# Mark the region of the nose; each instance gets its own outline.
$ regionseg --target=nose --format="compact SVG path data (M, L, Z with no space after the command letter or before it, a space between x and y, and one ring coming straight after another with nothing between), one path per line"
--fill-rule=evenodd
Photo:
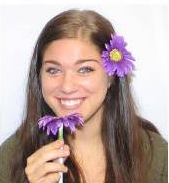
M63 76L60 87L61 92L65 94L70 94L75 93L78 89L78 85L76 81L76 78L74 78L72 73L65 73Z

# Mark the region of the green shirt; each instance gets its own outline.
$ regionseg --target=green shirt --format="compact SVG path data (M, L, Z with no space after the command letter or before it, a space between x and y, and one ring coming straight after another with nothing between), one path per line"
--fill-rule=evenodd
M168 164L168 153L167 142L159 135L153 132L150 132L149 130L149 132L154 150L154 152L151 167L147 169L148 176L147 178L147 182L145 183L167 183L167 178L168 168L167 170ZM10 157L12 156L11 153L17 141L17 139L15 135L13 135L5 141L0 147L0 183L10 183L9 176L10 164L9 162L10 158L16 158L14 157ZM148 142L148 136L147 136L145 132L143 132L144 137L145 135L145 140ZM148 145L146 147L148 151L149 149L149 143L146 144Z

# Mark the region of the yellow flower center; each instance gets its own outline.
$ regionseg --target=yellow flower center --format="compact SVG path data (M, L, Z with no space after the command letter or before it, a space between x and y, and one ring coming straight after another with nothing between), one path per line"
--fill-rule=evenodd
M122 56L121 51L120 53L117 49L113 49L110 53L110 56L111 60L117 62L121 60L122 58Z

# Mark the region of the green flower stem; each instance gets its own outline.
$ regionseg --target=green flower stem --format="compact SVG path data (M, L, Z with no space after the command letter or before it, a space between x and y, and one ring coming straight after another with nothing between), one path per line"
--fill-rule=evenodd
M59 129L58 134L58 139L61 140L63 139L63 123L62 125Z
M62 125L59 129L58 134L58 139L61 140L63 139L63 123ZM63 183L63 174L64 173L60 172L60 178L59 183ZM60 158L56 161L58 162L62 164L63 164L63 158Z

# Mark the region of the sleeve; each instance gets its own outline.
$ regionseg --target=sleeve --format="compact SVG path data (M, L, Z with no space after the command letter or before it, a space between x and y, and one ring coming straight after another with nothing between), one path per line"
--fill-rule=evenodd
M168 145L166 140L160 135L149 131L149 137L150 143L149 148L152 149L151 160L150 168L148 165L147 170L149 183L167 183L168 181Z
M10 160L12 157L13 148L15 143L15 140L13 135L7 139L0 147L0 183L8 183L12 182L10 180Z

